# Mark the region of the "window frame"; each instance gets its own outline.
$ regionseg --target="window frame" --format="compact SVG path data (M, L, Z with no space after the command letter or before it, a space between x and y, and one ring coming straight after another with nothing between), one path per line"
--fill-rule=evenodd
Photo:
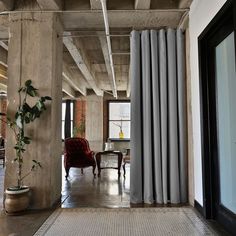
M72 112L71 120L70 121L72 125L71 137L73 137L73 132L75 121L75 102L74 100L70 100L70 105L73 104L73 109L71 110ZM65 117L61 117L61 125L62 127L62 123L64 120L64 125L61 131L62 134L62 131L65 136L64 130L66 128L64 127L65 125ZM62 103L62 110L63 108L63 104L66 104L66 100L63 100ZM64 136L64 139L61 135L61 138L64 142L65 138ZM62 114L62 111L61 112Z
M107 139L112 140L110 141L123 142L129 142L130 140L130 138L122 138L124 139L116 138L111 138L109 137L110 129L110 121L119 121L117 120L110 120L109 113L110 115L110 103L130 103L131 105L131 101L129 99L125 99L123 100L108 100L107 103ZM130 120L124 120L130 122L130 126L131 124L131 110L130 113Z

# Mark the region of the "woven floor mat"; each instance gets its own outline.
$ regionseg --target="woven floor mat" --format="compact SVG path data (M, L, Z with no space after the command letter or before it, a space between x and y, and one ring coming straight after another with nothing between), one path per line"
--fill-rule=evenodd
M51 236L99 236L146 236L179 235L183 236L196 235L219 235L213 231L203 219L196 214L192 208L188 207L184 207L176 208L172 207L170 208L140 208L118 209L92 208L59 209L57 209L46 221L35 234L35 236L40 236L44 235Z

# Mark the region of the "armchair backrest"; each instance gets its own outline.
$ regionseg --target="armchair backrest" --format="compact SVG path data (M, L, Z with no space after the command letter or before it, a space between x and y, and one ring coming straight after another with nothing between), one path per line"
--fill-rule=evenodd
M65 141L65 151L67 155L72 155L81 153L85 153L90 151L89 144L87 140L83 138L67 138Z

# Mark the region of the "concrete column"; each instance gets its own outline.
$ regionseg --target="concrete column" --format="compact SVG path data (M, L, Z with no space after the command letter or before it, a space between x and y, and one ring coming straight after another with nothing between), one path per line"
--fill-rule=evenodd
M100 97L95 95L91 95L86 97L86 125L85 127L86 133L85 137L89 142L91 150L96 151L101 151L103 147L103 97Z
M33 139L24 155L24 174L32 167L32 159L40 161L43 169L39 169L25 179L24 184L31 187L32 197L31 208L38 209L49 208L60 199L61 193L61 113L62 91L62 59L63 45L61 36L63 31L59 16L55 13L14 13L10 15L10 35L8 61L8 98L9 102L8 109L8 115L12 117L19 102L17 90L26 80L31 79L35 87L39 89L39 95L43 96L47 95L52 97L52 102L48 103L46 112L30 126L26 134ZM7 158L5 180L5 188L16 184L16 167L11 163L15 156L13 147L15 143L11 130L7 130L7 148L6 152Z

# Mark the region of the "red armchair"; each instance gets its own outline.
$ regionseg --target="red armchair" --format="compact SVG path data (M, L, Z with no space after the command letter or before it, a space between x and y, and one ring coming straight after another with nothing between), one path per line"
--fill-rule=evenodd
M88 141L86 139L82 138L67 138L65 141L65 146L64 161L64 165L66 173L66 178L68 177L70 168L72 167L83 168L91 166L93 167L93 173L95 177L95 173L96 163L94 157L94 152L90 150Z

